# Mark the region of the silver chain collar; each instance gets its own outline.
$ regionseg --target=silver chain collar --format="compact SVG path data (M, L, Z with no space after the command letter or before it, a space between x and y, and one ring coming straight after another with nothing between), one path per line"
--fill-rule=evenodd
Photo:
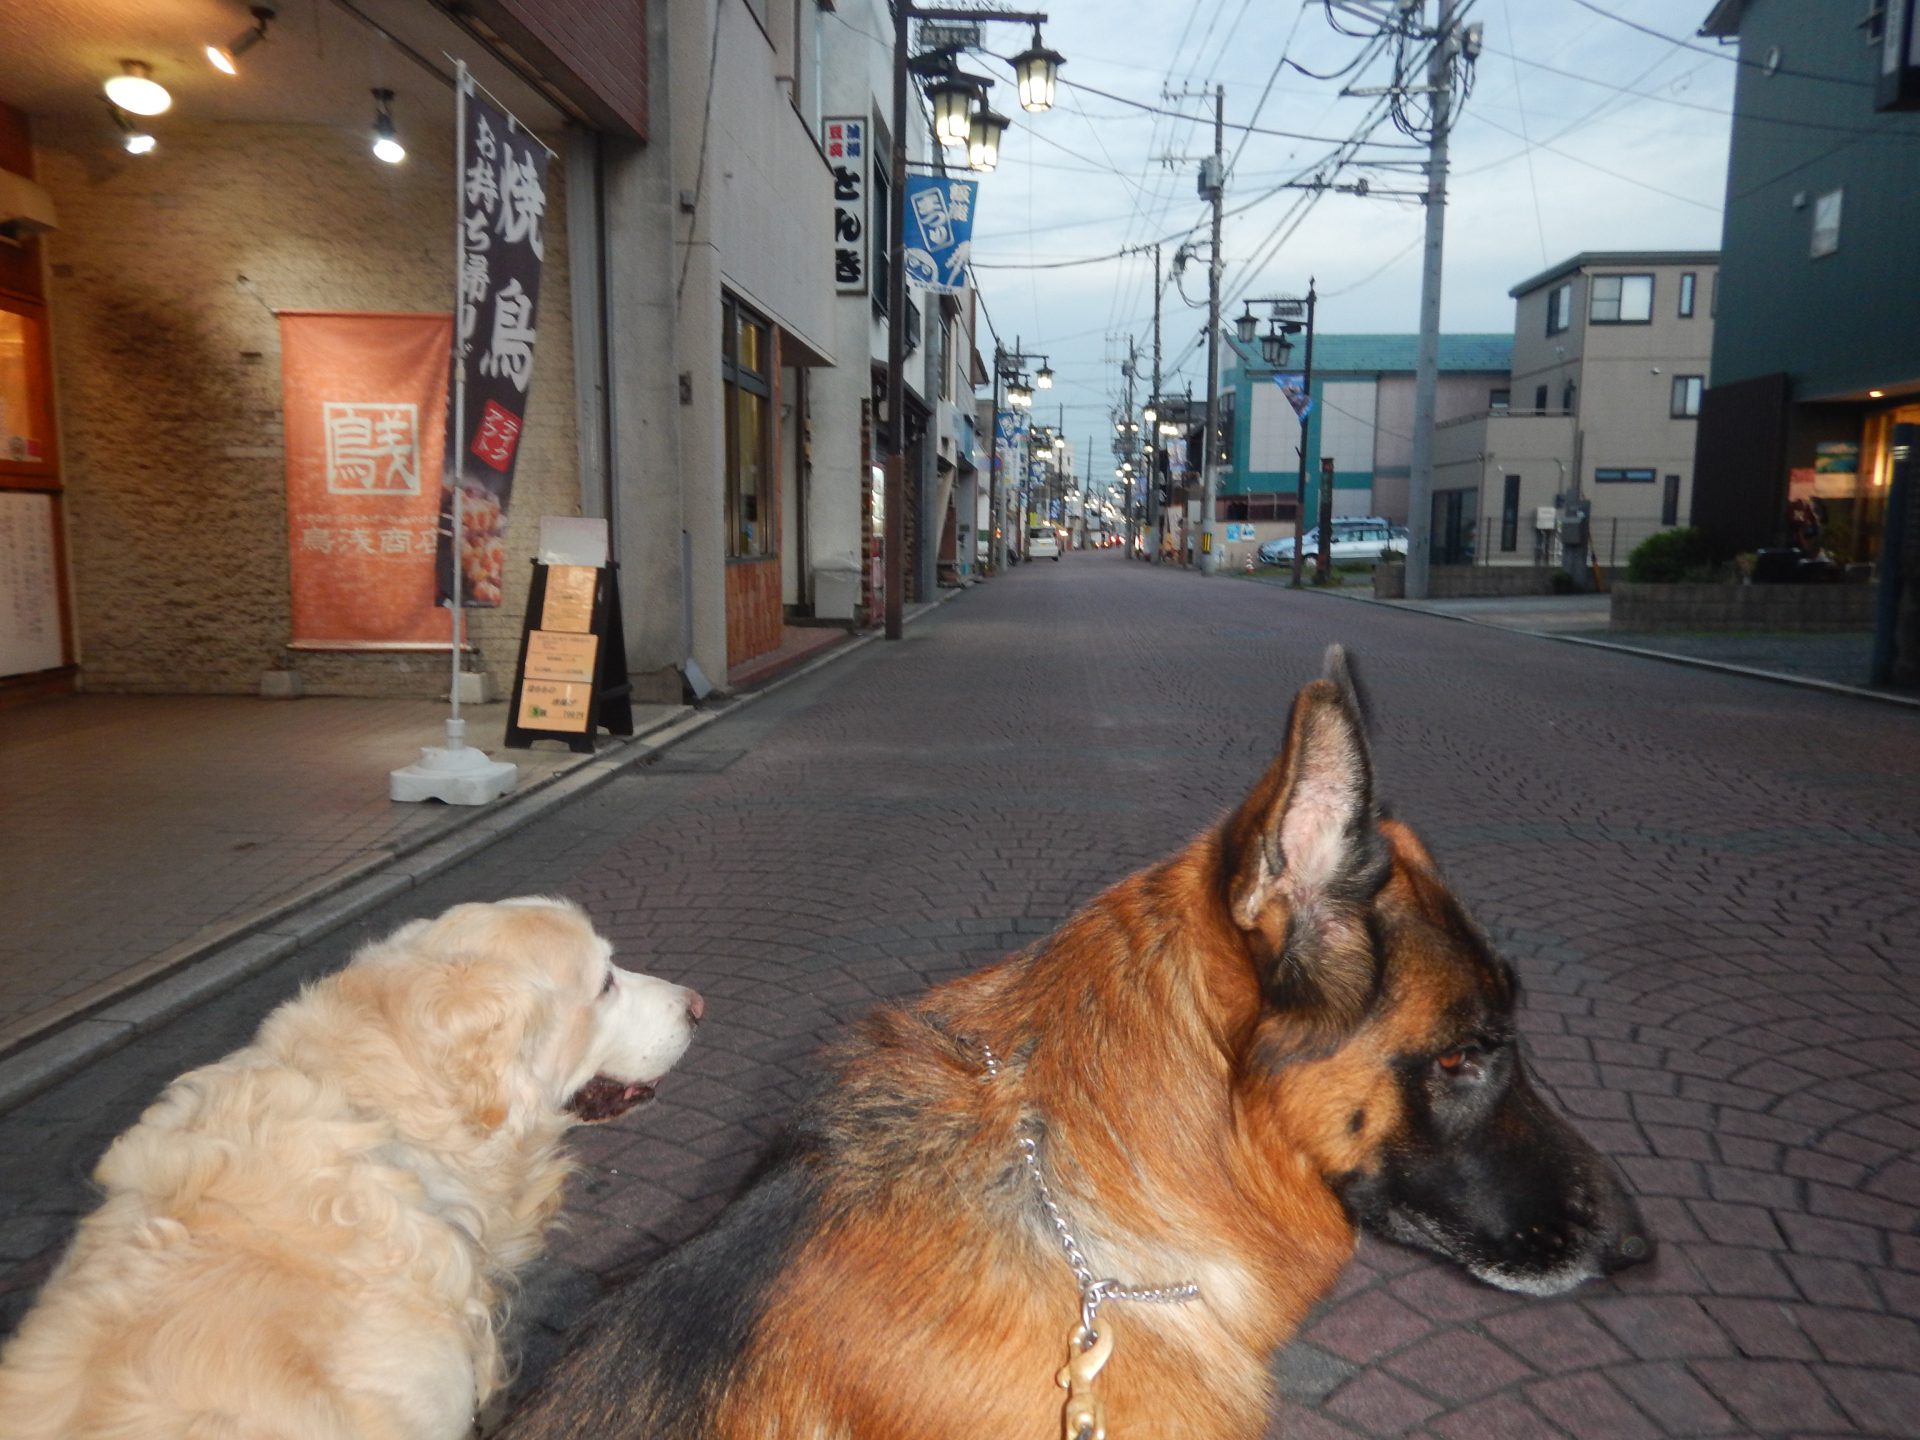
M1096 1323L1099 1308L1105 1301L1169 1305L1187 1303L1200 1297L1198 1283L1188 1282L1156 1287L1129 1286L1113 1278L1096 1278L1088 1261L1048 1183L1039 1157L1037 1140L1030 1134L1021 1134L1017 1145L1041 1204L1060 1241L1068 1263L1080 1287L1082 1336L1084 1346L1089 1348L1099 1339ZM986 1042L969 1040L970 1044L982 1054L987 1079L999 1078L1001 1063Z

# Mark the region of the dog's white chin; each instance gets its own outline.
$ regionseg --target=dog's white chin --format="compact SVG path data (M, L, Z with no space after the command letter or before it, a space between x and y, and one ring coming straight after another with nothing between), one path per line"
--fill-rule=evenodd
M1535 1297L1548 1297L1567 1293L1603 1273L1598 1265L1572 1264L1547 1272L1516 1271L1494 1266L1468 1264L1466 1268L1473 1277L1496 1288Z

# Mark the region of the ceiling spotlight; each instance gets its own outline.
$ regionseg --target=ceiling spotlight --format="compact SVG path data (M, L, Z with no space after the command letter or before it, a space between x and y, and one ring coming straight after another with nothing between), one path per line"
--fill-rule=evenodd
M266 38L268 25L276 16L276 10L267 6L253 6L250 10L256 26L243 32L226 46L207 46L204 50L207 59L215 69L229 76L237 76L237 63L240 57Z
M109 102L109 110L113 119L123 136L122 144L130 154L141 155L150 153L158 146L155 137L118 107Z
M373 129L374 138L372 148L374 155L385 163L396 164L406 159L406 151L397 138L390 107L395 94L391 89L377 88L371 91L376 101L376 117Z
M173 98L164 87L151 79L151 67L142 61L122 60L123 74L107 79L104 86L108 99L118 108L131 114L146 117L162 114L170 108Z
M1885 391L1881 389L1871 389L1868 393L1870 398L1877 399L1884 397Z

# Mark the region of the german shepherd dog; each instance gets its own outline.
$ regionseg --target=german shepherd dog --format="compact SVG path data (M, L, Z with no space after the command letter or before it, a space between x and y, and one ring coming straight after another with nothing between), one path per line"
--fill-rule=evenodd
M1336 1280L1362 1229L1445 1256L1491 1286L1549 1296L1649 1256L1648 1234L1612 1166L1534 1091L1515 1037L1516 977L1449 892L1415 834L1378 814L1358 695L1338 646L1325 675L1298 693L1282 753L1236 811L1171 858L1108 889L1034 950L865 1019L778 1155L714 1225L603 1302L507 1433L514 1440L862 1440L866 1437L1260 1437L1269 1419L1271 1357Z

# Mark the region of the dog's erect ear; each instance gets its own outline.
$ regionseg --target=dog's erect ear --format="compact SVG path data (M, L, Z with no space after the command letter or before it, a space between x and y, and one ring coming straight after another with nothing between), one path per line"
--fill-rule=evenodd
M1376 826L1371 769L1358 692L1344 653L1337 645L1328 649L1326 676L1305 686L1294 700L1284 749L1228 824L1225 839L1226 895L1233 923L1246 933L1260 967L1265 998L1275 1009L1312 1009L1342 1029L1360 1018L1377 984L1377 964L1366 922L1367 905L1385 878L1387 850Z

